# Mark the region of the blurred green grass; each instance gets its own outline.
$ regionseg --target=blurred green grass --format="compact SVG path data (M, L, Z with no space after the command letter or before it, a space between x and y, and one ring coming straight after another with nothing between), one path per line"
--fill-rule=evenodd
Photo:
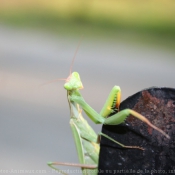
M53 1L45 0L0 0L0 23L23 27L38 28L44 30L54 31L53 32L70 36L80 36L82 35L99 38L103 37L115 39L123 39L135 41L142 41L150 43L158 44L174 48L175 44L175 1L171 0L105 0L63 0L51 0Z

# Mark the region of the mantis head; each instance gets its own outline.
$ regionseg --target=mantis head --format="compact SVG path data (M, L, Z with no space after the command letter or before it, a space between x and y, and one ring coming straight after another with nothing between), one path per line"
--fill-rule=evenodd
M79 75L78 72L73 72L66 80L66 84L65 82L64 87L65 89L70 91L71 90L78 90L83 88L83 86Z

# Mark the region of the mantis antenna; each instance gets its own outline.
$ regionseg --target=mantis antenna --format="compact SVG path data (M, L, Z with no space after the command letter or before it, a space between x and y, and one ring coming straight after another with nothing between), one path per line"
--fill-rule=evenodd
M61 79L61 81L64 80L62 81L67 81L71 78L72 70L73 65L77 54L83 38L83 34L80 39L77 47L72 60L70 67L70 74L68 78L61 78L52 80L47 82L40 85L41 86L55 82L60 81Z
M77 47L72 60L70 67L70 76L72 73L72 68L77 54L81 43L83 38L83 34L80 39Z

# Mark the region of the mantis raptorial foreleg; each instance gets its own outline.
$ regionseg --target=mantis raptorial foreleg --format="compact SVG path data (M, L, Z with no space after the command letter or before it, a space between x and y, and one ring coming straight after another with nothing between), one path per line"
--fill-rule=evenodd
M143 116L135 111L131 110L132 109L127 109L120 111L119 112L120 99L121 95L121 91L119 86L114 86L110 93L108 98L104 106L99 114L92 108L86 103L84 99L78 91L77 90L76 95L72 95L70 99L70 100L75 102L79 104L92 121L93 121L97 124L102 123L100 124L113 125L118 125L124 122L126 118L130 115L132 115L137 118L148 124L149 126L158 131L168 138L171 138L166 133L154 125L147 119ZM116 110L119 111L118 113L113 115L108 118L105 118L108 116Z
M161 133L168 138L170 137L166 133L149 122L145 117L138 113L132 110L128 109L123 110L119 111L121 92L120 87L116 86L112 89L106 102L100 113L98 113L86 103L84 99L81 95L79 91L83 86L78 73L74 71L67 79L64 87L67 91L67 95L68 101L70 108L70 116L71 114L70 124L75 142L80 164L74 164L54 162L49 162L48 165L55 169L58 169L54 165L78 166L82 168L83 175L97 175L98 171L97 171L99 155L99 144L97 143L98 137L97 135L84 118L83 118L80 107L81 107L92 121L98 124L98 123L110 125L117 125L125 121L125 120L130 114L144 122ZM122 147L127 148L134 148L143 150L145 149L138 146L126 146L120 143L106 135L107 134L100 133L100 135L109 139ZM113 112L118 111L118 113L111 116L111 117L107 118L109 115L115 113ZM65 174L62 170L57 170L62 173Z

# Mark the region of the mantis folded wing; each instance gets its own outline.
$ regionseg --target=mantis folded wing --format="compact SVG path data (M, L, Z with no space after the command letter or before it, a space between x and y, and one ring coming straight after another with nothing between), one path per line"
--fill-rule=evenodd
M104 106L99 114L85 102L84 98L80 94L79 90L83 88L82 82L81 82L79 74L77 72L73 72L67 79L64 87L67 91L67 95L68 101L70 108L70 116L71 114L70 124L74 138L79 159L80 164L72 164L64 163L64 165L81 166L83 175L97 175L98 171L97 171L99 155L99 145L97 141L98 137L92 128L88 125L87 121L83 118L80 107L82 108L90 119L97 124L116 125L120 124L125 121L125 120L130 114L137 118L141 120L156 130L161 133L168 138L170 137L163 131L157 127L150 123L150 121L140 114L132 110L128 109L123 110L119 111L121 92L120 87L114 86L110 93L108 98ZM102 133L99 134L107 138L121 146L127 148L134 148L144 150L144 149L138 146L126 146L118 142L106 135ZM57 169L52 165L63 165L62 163L54 162L49 162L48 165L55 169ZM112 113L118 110L118 113L108 118L107 117ZM57 170L64 174L66 174L60 170Z

